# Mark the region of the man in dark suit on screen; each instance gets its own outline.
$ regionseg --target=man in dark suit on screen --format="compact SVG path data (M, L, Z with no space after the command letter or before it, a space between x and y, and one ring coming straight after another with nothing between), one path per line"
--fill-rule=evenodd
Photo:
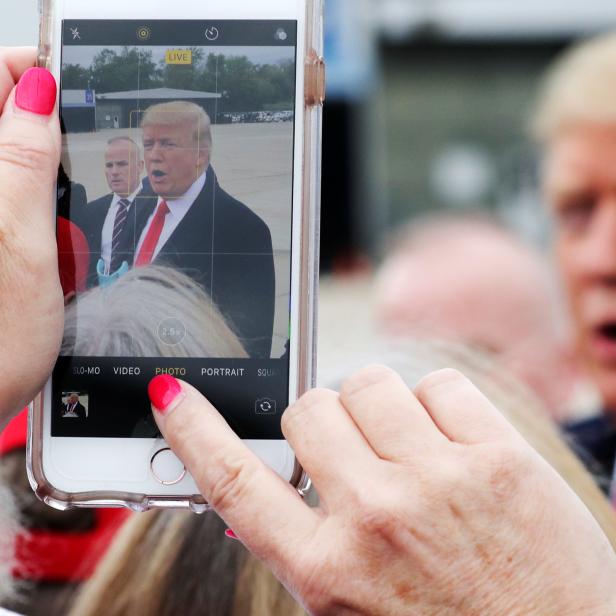
M209 117L201 107L192 103L178 101L151 106L142 119L144 155L147 174L155 197L138 197L135 243L134 265L138 267L153 263L174 267L184 272L203 286L237 335L251 357L269 358L271 352L275 299L275 276L272 243L269 228L260 217L221 188L210 160L212 141Z
M88 204L79 217L73 220L84 230L90 249L90 268L88 278L88 286L95 286L98 282L97 265L105 274L117 271L126 259L128 263L132 258L132 244L130 236L130 217L135 215L136 196L142 191L141 177L144 169L144 164L138 144L126 136L118 136L108 141L105 153L105 177L112 192Z

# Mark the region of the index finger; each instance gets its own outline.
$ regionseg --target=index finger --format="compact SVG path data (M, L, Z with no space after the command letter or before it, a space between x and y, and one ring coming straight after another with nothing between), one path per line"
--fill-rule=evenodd
M27 69L33 67L36 61L36 49L32 47L0 47L0 111L2 110L10 93L21 76Z
M291 566L299 545L315 532L319 516L305 504L297 492L268 467L238 438L215 408L192 386L164 374L153 380L149 389L156 421L166 441L183 462L208 502L225 521L248 548L282 575Z

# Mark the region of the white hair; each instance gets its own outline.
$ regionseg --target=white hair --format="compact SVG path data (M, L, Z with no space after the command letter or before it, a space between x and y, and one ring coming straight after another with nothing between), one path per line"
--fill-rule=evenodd
M61 353L65 355L111 357L245 358L247 354L239 340L205 291L186 275L172 268L151 265L143 268L134 268L108 287L99 287L81 295L67 308L64 337ZM178 318L183 324L187 334L175 345L166 344L161 338L159 328L169 318Z
M212 145L211 122L209 116L203 108L196 104L186 101L172 101L172 102L156 104L148 108L145 112L141 122L141 127L154 126L175 126L179 124L183 124L189 126L194 126L193 138L200 148L211 149Z
M562 128L579 123L604 124L616 124L616 38L616 32L594 38L574 47L563 55L548 72L531 126L534 137L543 142L549 142Z

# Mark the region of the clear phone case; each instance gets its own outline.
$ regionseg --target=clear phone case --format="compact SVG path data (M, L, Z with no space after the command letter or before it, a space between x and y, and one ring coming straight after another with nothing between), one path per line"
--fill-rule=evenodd
M325 68L323 58L323 0L306 0L306 47L304 51L305 72L303 130L304 139L301 244L299 337L298 354L290 360L296 362L297 390L294 394L298 397L314 386L316 370L316 329L318 292L321 156L321 127L325 85ZM127 507L136 511L144 511L153 508L184 508L199 513L209 510L208 504L201 495L179 496L102 491L82 493L68 493L55 489L46 477L43 464L44 397L41 393L30 406L27 448L27 470L30 483L39 498L52 507L62 510L75 507ZM39 0L40 24L40 35L38 65L50 69L56 20L62 17L55 14L56 6L54 0ZM296 460L291 484L303 495L310 488L310 480Z

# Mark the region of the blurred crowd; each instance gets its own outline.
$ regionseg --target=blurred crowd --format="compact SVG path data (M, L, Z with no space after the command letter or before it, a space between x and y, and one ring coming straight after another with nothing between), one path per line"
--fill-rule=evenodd
M581 497L616 547L616 521L610 499L616 499L614 468L616 457L616 105L616 35L605 35L570 48L548 71L529 124L541 159L540 172L544 206L553 226L550 246L538 245L522 236L501 217L478 208L462 212L440 212L413 219L391 236L384 260L368 275L361 260L361 286L371 307L362 326L375 332L375 338L365 338L364 359L392 364L412 387L426 371L452 365L469 375ZM22 521L12 575L20 583L4 604L25 614L67 613L82 616L229 614L240 615L304 613L271 574L247 553L240 543L225 538L225 526L214 514L201 517L182 512L158 511L142 514L101 510L57 512L36 501L29 488L24 469L26 427L23 413L11 423L0 439L1 472L16 495ZM337 349L338 370L321 376L321 385L333 387L356 361L357 344ZM345 292L345 279L328 280L323 302L325 312ZM359 335L337 323L349 338Z

